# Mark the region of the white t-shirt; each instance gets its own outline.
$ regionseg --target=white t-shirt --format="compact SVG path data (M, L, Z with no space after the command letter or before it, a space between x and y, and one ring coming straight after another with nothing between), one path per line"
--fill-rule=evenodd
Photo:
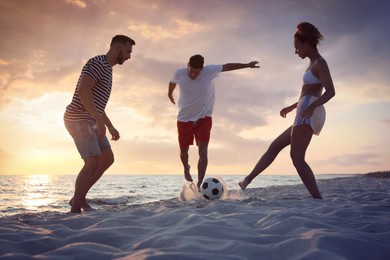
M180 93L180 97L178 103L179 111L177 120L183 122L196 121L207 116L211 116L213 111L215 96L215 88L213 80L216 77L222 72L222 65L205 65L201 72L195 79L191 79L188 75L188 69L186 68L180 69L174 72L171 82L179 85Z

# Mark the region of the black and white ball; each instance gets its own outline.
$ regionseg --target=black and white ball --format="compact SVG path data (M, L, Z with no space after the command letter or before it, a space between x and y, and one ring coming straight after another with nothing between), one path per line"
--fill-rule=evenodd
M206 178L201 186L201 192L204 198L205 198L209 200L214 200L218 199L222 196L224 192L224 188L222 184L218 179L214 178Z

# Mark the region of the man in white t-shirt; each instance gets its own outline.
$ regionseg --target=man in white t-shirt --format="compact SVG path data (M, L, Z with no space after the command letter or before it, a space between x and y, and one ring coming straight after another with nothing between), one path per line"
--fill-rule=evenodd
M253 61L245 64L239 63L230 63L222 65L208 65L204 66L204 58L200 55L194 55L189 59L188 67L176 70L169 84L168 96L171 102L175 104L173 92L178 83L180 91L180 97L178 103L179 111L177 119L178 136L180 148L180 156L184 169L184 174L186 181L193 182L190 172L190 166L188 163L188 156L189 146L193 144L194 136L199 150L198 173L198 180L197 185L199 189L203 181L208 163L208 158L207 154L208 146L212 124L212 114L215 98L215 89L213 79L218 76L221 72L247 68L259 68L258 61Z

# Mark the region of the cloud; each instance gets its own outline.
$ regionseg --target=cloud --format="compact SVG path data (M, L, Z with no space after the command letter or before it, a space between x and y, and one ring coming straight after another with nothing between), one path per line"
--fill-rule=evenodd
M87 5L85 1L79 0L65 0L66 3L71 4L77 6L81 8L86 8Z
M127 28L139 34L146 39L152 39L150 40L160 41L170 39L174 40L175 39L179 39L188 35L192 33L196 33L204 29L206 27L196 23L192 23L192 22L180 19L176 19L173 26L169 27L165 27L158 25L152 25L147 23L136 21L130 21Z
M1 59L0 60L0 66L9 65L10 63L11 62Z
M382 157L377 153L359 153L357 154L345 154L337 156L332 157L322 163L325 164L329 164L341 166L345 167L369 165L378 165L378 160Z

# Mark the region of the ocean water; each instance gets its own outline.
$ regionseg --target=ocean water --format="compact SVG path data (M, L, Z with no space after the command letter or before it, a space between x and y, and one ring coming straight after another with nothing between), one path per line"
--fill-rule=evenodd
M36 175L22 176L0 175L0 217L9 216L17 214L36 213L49 211L56 212L69 212L70 208L68 203L73 195L74 189L75 175L68 175L54 176L46 175ZM87 196L87 200L94 208L98 209L136 204L141 204L174 198L178 198L180 190L185 183L184 179L182 175L107 175L102 177L89 192ZM284 185L293 185L302 183L297 175L260 175L251 184L248 188L257 188ZM238 182L244 177L240 175L222 175L221 177L229 190L238 190ZM344 175L326 174L324 175L316 175L316 180L352 176L354 175Z

